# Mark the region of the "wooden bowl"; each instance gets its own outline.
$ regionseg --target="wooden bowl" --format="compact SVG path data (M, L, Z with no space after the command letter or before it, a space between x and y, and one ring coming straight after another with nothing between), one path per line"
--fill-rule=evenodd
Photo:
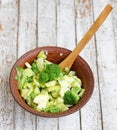
M36 57L38 53L42 50L47 51L48 55L47 56L47 60L48 60L54 63L58 64L68 56L71 52L70 50L63 48L52 46L47 46L43 47L40 47L29 51L19 58L14 65L12 69L10 74L10 78L9 80L11 92L14 98L21 107L22 107L29 112L34 114L38 116L47 117L51 118L65 116L73 113L81 109L88 101L92 94L94 87L94 81L93 74L89 66L84 59L79 56L78 56L73 65L71 69L71 70L75 70L77 75L81 80L83 84L82 83L82 88L86 89L85 90L83 97L81 98L79 102L68 110L64 111L65 112L54 113L50 113L40 112L31 107L25 103L23 99L22 99L18 90L18 85L16 80L14 79L16 75L16 66L20 66L25 67L25 62L27 62L32 63Z

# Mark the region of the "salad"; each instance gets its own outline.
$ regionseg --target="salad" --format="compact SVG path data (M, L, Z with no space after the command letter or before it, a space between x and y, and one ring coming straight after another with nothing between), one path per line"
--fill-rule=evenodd
M30 64L27 62L26 61L25 66L27 67L23 68L19 66L16 67L17 73L15 80L16 79L18 83L18 86L19 92L21 96L28 105L35 109L39 111L53 113L61 112L66 110L70 108L72 106L78 103L78 102L83 95L84 91L85 90L81 87L82 85L82 83L80 79L75 75L75 71L69 71L69 69L65 67L65 71L62 71L60 67L58 65L51 62L47 60L47 55L43 52L45 51L41 51L37 56L37 57L32 64Z

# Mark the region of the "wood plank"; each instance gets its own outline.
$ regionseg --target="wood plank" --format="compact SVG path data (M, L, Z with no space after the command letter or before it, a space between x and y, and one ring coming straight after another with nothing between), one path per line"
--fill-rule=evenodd
M10 92L9 85L9 74L11 70L12 64L13 66L15 59L16 61L16 50L17 32L17 25L18 7L17 0L9 0L11 1L5 0L1 0L0 3L0 24L2 29L0 32L0 69L0 130L13 130L14 126L14 112L13 114L14 108L14 100Z
M76 41L75 36L75 15L74 10L75 12L74 1L72 0L59 0L57 4L57 46L60 46L68 49L73 50L73 49L75 46ZM59 125L58 123L59 130L80 130L80 123L79 112L77 112L73 114L65 117L59 118Z
M117 8L116 10L117 5L117 1L115 0L111 0L112 8L113 6L112 17L113 28L114 34L114 38L116 45L116 53L117 51ZM117 57L117 52L116 55Z
M52 46L52 45L56 46L56 2L53 0L49 1L51 0L38 0L38 44L39 48L41 46ZM37 117L37 129L42 130L57 130L58 125L58 121L57 118L52 118L54 119L49 118L45 118Z
M97 73L96 62L96 56L95 43L94 38L92 38L81 53L80 55L85 59L91 68L93 72L95 80L95 86L93 94L91 98L87 104L81 110L81 118L82 130L88 130L90 127L93 130L101 130L101 123L100 106L99 98L98 81ZM80 40L90 27L92 25L93 21L92 3L91 1L87 0L80 0L78 1L76 0L76 15L77 37L77 41L81 41Z
M65 47L71 50L73 50L73 49L75 46L75 21L74 6L74 1L72 0L66 0L68 1L62 0L58 0L57 5L57 42L58 46Z
M59 130L58 127L58 119L56 118L49 118L37 117L37 130Z
M36 22L37 10L37 1L35 0L31 1L25 0L20 0L19 5L20 3L19 8L19 27L18 42L18 57L19 57L27 51L36 47L36 24L37 20Z
M39 46L50 45L56 45L56 2L53 0L49 1L51 0L42 0L44 1L39 0L38 3L38 44Z
M36 29L36 19L37 1L35 0L31 1L25 0L20 0L19 5L19 18L18 25L19 23L18 38L18 57L19 57L27 51L36 47ZM36 126L35 124L36 116L33 115L24 110L16 103L15 104L15 115L14 119L15 125L15 129L18 130L22 129L25 130L34 130Z
M117 128L117 107L116 103L117 95L117 79L116 81L117 73L117 68L116 53L115 46L113 29L112 24L112 15L110 15L103 25L101 29L97 32L96 36L96 40L98 56L98 68L99 82L101 97L101 102L102 110L103 116L102 114L103 124L103 130L116 130ZM105 6L105 4L109 2L110 1L106 0L103 2L99 0L97 4L97 1L95 0L93 1L94 5L94 17L95 19L100 11L101 11L100 8ZM100 6L101 4L101 7Z

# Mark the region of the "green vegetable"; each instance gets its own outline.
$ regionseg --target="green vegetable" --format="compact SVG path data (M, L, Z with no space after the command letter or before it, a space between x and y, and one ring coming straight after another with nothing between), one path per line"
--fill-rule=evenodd
M39 72L39 70L35 61L34 63L33 61L32 65L32 69L35 74L38 74Z
M18 88L21 89L26 81L31 82L32 78L31 80L31 76L35 75L34 74L32 70L28 68L24 69L20 67L17 67L16 70L17 70L17 74L16 78L18 81Z
M39 77L39 81L43 83L47 83L45 82L53 80L59 77L62 72L60 67L58 65L54 64L47 64L46 67L42 73L40 73Z
M82 97L84 93L85 90L83 88L79 94L79 97Z
M57 65L55 64L49 64L46 66L45 73L49 74L48 75L50 81L51 80L55 79L60 76L60 75L62 72L61 68Z
M80 88L82 87L75 86L74 87L73 86L71 90L78 94L82 89Z
M52 91L51 95L52 95L53 98L57 98L59 95L60 94L56 91Z
M44 83L48 81L49 79L48 74L44 72L40 74L39 77L39 81L42 83Z
M47 57L44 52L45 51L41 51L37 56L37 58L41 58L46 59Z
M33 81L33 76L29 77L27 77L26 80L29 84L30 83Z
M77 103L80 98L76 92L68 90L64 95L64 104L66 104L73 105Z
M67 67L63 72L59 66L51 62L46 60L47 56L45 55L44 51L41 51L37 56L37 57L32 64L29 64L27 61L25 64L26 68L19 67L16 67L17 74L15 78L17 80L19 92L21 96L25 101L28 105L37 110L40 111L51 113L55 113L64 111L68 109L73 105L77 103L83 95L85 90L81 88L82 83L80 79L76 76L75 75L75 71L70 71Z
M27 69L24 69L23 73L23 77L26 77L24 78L29 77L30 77L34 75L34 72L29 68L25 68Z
M36 95L40 94L40 89L36 86L34 90L34 94Z
M34 103L38 104L38 108L41 110L46 108L47 103L49 100L49 98L48 93L42 94L44 93L40 93L39 95L34 98Z
M36 62L38 68L40 72L42 72L45 66L44 59L42 58L38 58Z
M59 106L54 105L53 106L47 107L44 111L44 112L55 113L60 112L59 108L57 107Z
M47 65L45 72L47 72L49 76L49 79L52 80L58 78L62 72L61 68L57 65L55 64L51 64Z
M24 69L22 67L18 66L16 67L17 75L15 78L18 82L18 89L22 89L21 88L24 82L24 80L22 80L23 74Z
M47 88L48 92L50 92L54 91L59 92L61 88L60 85L54 85L56 86L51 86Z
M17 74L16 79L20 79L22 76L23 71L24 69L22 67L18 66L16 68Z
M32 92L30 95L31 99L33 99L38 95L36 93Z

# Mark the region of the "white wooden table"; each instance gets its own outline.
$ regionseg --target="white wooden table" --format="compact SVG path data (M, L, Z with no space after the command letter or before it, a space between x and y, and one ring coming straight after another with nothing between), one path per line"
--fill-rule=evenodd
M51 0L0 0L0 29L2 29L0 32L0 130L117 130L117 0ZM103 8L109 2L113 7L113 12L109 16L103 25L85 48L80 54L89 64L94 74L95 80L95 88L92 96L89 102L79 111L66 117L49 119L35 116L22 109L14 100L10 92L9 85L9 74L13 65L17 59L19 57L27 51L38 46L52 45L57 46L64 47L73 50L76 44L81 38L91 25L98 15Z

